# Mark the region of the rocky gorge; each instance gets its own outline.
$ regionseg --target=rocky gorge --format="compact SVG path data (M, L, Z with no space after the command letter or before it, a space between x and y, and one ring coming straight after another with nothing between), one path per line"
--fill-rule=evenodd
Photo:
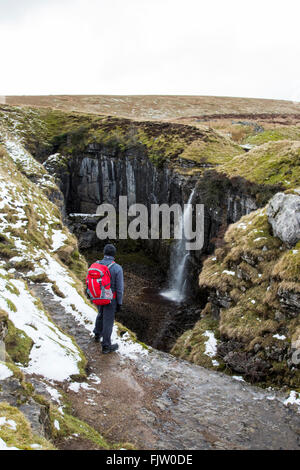
M298 253L299 231L299 142L292 140L265 143L247 152L234 141L212 129L165 123L138 122L122 119L26 108L14 108L3 106L1 110L3 161L11 159L24 180L23 189L30 185L40 188L50 205L45 219L35 222L34 211L26 210L27 221L33 221L37 232L49 225L43 236L45 240L36 239L33 244L42 250L34 259L48 259L45 252L53 253L71 276L75 276L78 291L86 268L83 253L88 261L104 246L94 233L99 218L95 215L99 203L109 203L118 208L119 196L126 195L129 204L140 203L150 208L151 204L184 204L194 189L193 203L204 204L204 247L187 258L186 271L190 294L182 304L149 302L149 291L154 281L166 287L173 247L172 240L116 240L117 245L128 274L129 297L120 321L129 329L119 326L126 350L126 337L137 347L137 363L152 376L154 362L162 372L171 363L174 374L163 378L154 373L157 385L169 391L162 393L161 411L175 413L180 422L175 396L183 397L179 377L194 377L193 386L199 389L199 377L212 384L221 383L216 394L221 400L221 388L228 386L237 400L245 396L245 415L255 412L247 408L247 393L267 399L270 393L237 385L237 380L222 374L239 374L249 381L267 387L283 388L285 398L275 395L274 411L278 403L283 418L286 411L282 402L296 402L300 386L298 365L291 360L299 340L299 260ZM20 271L22 277L32 284L31 289L60 328L74 337L82 355L88 357L92 374L99 378L102 369L92 360L88 336L76 323L81 316L80 325L91 322L92 312L69 301L70 319L63 320L62 302L66 308L65 291L41 260L38 270L32 257L35 249L29 248L27 260L17 260L17 226L4 230L2 245L3 269ZM158 443L159 427L154 433L152 424L157 411L140 412L138 419L144 428L144 441L149 446L185 446L229 448L230 437L222 426L224 434L198 441L191 429L207 427L201 416L195 421L187 419L186 441L169 433L169 440ZM62 422L48 404L43 402L47 415L44 436L50 439L57 431L57 443L61 437L56 425L77 431L74 421ZM72 392L62 385L79 418L95 429L87 413L83 416ZM3 307L2 337L5 341L14 314L7 315ZM297 448L297 418L290 418L293 425L288 447ZM232 448L247 447L259 448L259 441L240 442L238 432ZM200 394L195 396L190 388L188 402L194 411L200 405ZM99 445L101 438L85 427L84 439ZM142 356L148 346L137 341L168 351L180 359L150 349L149 358ZM31 351L32 343L28 340L25 345L19 333L18 337L23 350ZM130 375L137 388L141 385L133 366ZM14 182L12 163L7 163L6 175ZM135 438L132 430L128 440L141 448L143 443ZM2 211L7 222L13 215L3 203ZM123 441L121 432L109 435L110 441ZM78 371L68 376L84 376L84 359ZM147 295L133 294L135 284L146 291ZM54 384L38 385L31 380L32 385L45 390ZM3 400L16 407L17 401L10 401L4 393ZM33 408L39 402L28 392ZM93 396L86 399L96 403L97 392L92 392ZM229 395L225 416L232 405ZM210 373L198 366L213 369ZM52 246L46 241L52 236ZM237 414L237 429L241 423ZM90 382L88 387L99 388Z

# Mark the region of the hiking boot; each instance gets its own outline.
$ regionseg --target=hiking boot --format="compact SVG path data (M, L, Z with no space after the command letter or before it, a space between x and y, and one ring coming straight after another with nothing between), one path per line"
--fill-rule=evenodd
M117 345L119 344L112 344L111 346L107 346L102 348L102 353L105 354L113 352L117 350L119 346Z
M94 341L97 343L101 342L101 338L103 338L101 336L96 334L94 337Z

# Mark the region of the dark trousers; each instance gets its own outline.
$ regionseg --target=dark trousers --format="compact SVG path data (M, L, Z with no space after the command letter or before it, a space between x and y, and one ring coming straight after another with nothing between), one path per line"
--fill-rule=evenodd
M111 344L111 337L114 321L116 309L117 304L114 298L111 303L111 304L103 306L98 306L98 313L95 324L94 333L96 335L102 336L103 338L102 347L109 347Z

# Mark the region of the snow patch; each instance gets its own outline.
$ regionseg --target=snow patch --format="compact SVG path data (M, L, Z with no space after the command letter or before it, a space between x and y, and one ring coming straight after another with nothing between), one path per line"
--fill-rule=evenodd
M53 230L52 233L52 251L56 251L64 245L64 243L67 238L67 236L61 231L63 230Z
M245 382L244 378L241 376L234 375L233 377L232 375L232 378L238 381Z
M294 405L294 404L298 406L299 408L299 413L300 411L300 393L298 393L295 391L291 391L289 396L284 402L285 405L289 405L290 404Z
M24 372L37 374L53 380L62 381L66 379L71 375L79 373L78 363L81 359L79 351L70 338L59 330L55 324L51 322L44 311L37 306L35 297L28 291L25 283L21 280L11 279L9 283L18 290L19 294L12 293L6 287L7 280L0 278L0 308L4 309L8 314L10 319L17 328L25 332L32 340L34 344L31 350L29 365L23 368ZM8 308L7 299L14 304L16 311L12 311Z
M20 450L20 449L15 447L11 447L7 446L7 445L0 437L0 450Z
M60 425L58 420L54 420L54 427L58 430L60 430Z
M8 419L5 417L0 417L0 427L4 426L8 426L11 429L15 431L17 430L17 425L15 421L10 419Z
M279 340L285 340L286 338L286 336L284 335L275 334L274 336L273 334L273 338L275 338Z
M4 364L0 363L0 380L4 380L12 376L13 376L13 372Z
M212 331L206 330L204 334L203 332L203 336L209 337L205 343L205 351L204 353L210 357L215 357L217 353L217 341Z
M222 273L233 276L235 276L235 272L234 271L224 270L223 269Z

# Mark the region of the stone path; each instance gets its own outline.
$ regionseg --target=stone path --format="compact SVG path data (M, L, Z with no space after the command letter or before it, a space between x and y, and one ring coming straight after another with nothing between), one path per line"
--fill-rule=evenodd
M89 376L87 382L90 386L87 390L82 388L78 394L65 387L75 415L89 423L112 442L132 442L137 448L146 449L187 450L200 449L300 449L300 414L293 408L286 407L280 400L282 396L252 386L228 376L177 359L169 354L153 350L146 356L133 361L122 357L118 354L102 355L100 345L94 343L88 331L76 323L41 285L36 285L34 291L39 296L57 324L65 331L74 336L88 358ZM72 444L62 443L62 448L76 448L76 442ZM98 383L95 377L100 378L102 382Z

